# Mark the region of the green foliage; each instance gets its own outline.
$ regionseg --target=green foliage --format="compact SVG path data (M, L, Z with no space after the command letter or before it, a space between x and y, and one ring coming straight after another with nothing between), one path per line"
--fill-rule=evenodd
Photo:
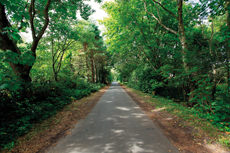
M139 67L134 71L133 72L129 80L128 85L128 86L138 90L142 91L146 93L152 94L153 96L158 95L178 99L182 99L182 94L177 92L181 90L179 89L178 89L170 84L168 80L167 80L156 72L157 71L153 71L152 68L147 65L143 65ZM164 80L166 81L163 81Z
M20 35L18 34L19 30L15 28L11 27L6 27L4 28L3 29L2 35L3 34L7 34L10 39L17 41L21 39Z
M5 53L4 51L4 57L3 55L4 62L9 62L17 64L27 65L32 66L35 62L35 57L34 57L32 52L30 50L29 51L27 47L21 46L23 47L19 47L22 53L20 54L18 54L9 50L8 49Z
M79 11L82 18L87 20L94 11L88 4L81 0L62 1L38 0L31 1L21 0L4 0L0 2L0 26L0 57L0 92L0 149L8 149L13 147L17 138L23 135L31 129L34 123L38 123L54 114L72 101L89 95L90 93L98 91L104 84L112 81L110 70L111 61L109 61L109 55L106 51L103 39L100 35L100 31L97 25L92 21L81 21L76 19L76 13ZM24 43L19 34L27 29L31 29L33 41L29 43ZM90 82L90 78L95 77L95 81ZM102 0L94 0L98 3ZM87 47L83 45L86 41Z
M88 83L82 80L71 81L69 80L65 82L61 82L43 83L44 84L39 83L25 84L23 90L22 88L10 90L12 89L7 87L9 86L2 85L5 89L1 89L0 98L0 116L1 120L0 135L0 147L6 149L13 147L14 142L19 136L23 135L27 132L32 128L34 123L37 123L55 114L59 110L63 108L66 105L72 102L72 100L79 99L83 97L88 96L90 93L98 91L98 90L105 85L101 84L94 84Z
M221 0L207 1L209 0L200 0L200 3L194 4L187 1L181 6L183 11L179 12L180 5L174 1L164 0L157 2L147 0L143 2L130 0L129 2L123 1L108 2L103 5L104 9L110 16L101 21L107 29L105 34L109 52L114 62L116 74L116 79L124 83L128 82L128 86L150 94L155 97L162 96L172 99L175 105L183 104L189 111L192 110L193 114L200 118L207 119L209 122L223 131L229 131L230 125L229 103L230 87L230 67L229 63L230 59L229 45L230 41L229 37L230 25L230 5L229 1ZM183 22L178 22L181 13Z

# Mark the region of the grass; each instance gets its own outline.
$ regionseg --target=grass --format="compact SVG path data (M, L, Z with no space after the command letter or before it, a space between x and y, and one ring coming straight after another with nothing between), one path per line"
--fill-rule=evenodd
M141 91L131 88L129 88L132 92L142 97L144 97L146 102L154 106L159 109L162 108L168 112L177 116L181 118L187 122L189 127L190 126L200 132L194 133L194 136L202 137L207 136L210 140L210 142L214 141L219 143L223 146L229 149L230 147L230 133L226 132L226 133L221 131L216 127L211 124L208 120L201 118L196 117L194 114L199 113L197 110L183 106L183 103L180 104L175 102L172 100L157 96L155 96L141 92ZM187 125L182 125L185 126Z

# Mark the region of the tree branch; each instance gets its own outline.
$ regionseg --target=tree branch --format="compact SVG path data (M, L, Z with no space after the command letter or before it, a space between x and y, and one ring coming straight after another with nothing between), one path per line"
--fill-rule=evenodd
M146 2L143 0L145 9L145 11L149 14L156 20L157 20L157 22L161 25L167 30L177 35L179 33L174 30L164 25L154 14L149 12L147 9Z
M47 0L47 2L46 6L44 10L44 14L45 20L43 28L41 30L38 35L37 39L40 40L45 31L48 26L49 22L49 18L48 13L51 1L52 0Z
M159 5L166 11L178 20L179 20L177 16L172 12L164 7L162 4L154 0L152 0L153 2Z
M63 44L62 49L59 53L55 61L53 62L56 63L59 58L59 57L61 54L62 53L65 51L64 48L65 44L66 46L67 39L67 37L64 42L64 46ZM58 50L57 50L55 55L56 55L58 51L59 49L58 47Z
M63 58L64 52L63 50L62 55L59 62L57 66L57 74L60 70L61 66L62 62L61 64Z
M157 10L158 16L160 21L162 22L161 18L158 7L157 6L156 4L155 6Z
M35 7L34 5L35 1L36 0L31 0L31 1L29 9L30 22L32 34L33 40L34 42L36 39L36 33L34 25L35 10L34 6Z
M73 40L71 41L70 41L67 43L65 48L63 49L66 50L76 41Z
M24 16L22 16L22 18L20 22L20 27L18 27L19 32L23 27L22 25L23 23Z

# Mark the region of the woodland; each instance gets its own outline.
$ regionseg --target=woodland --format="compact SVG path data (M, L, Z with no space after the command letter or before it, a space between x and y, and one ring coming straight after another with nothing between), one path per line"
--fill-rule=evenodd
M34 123L38 123L51 116L68 104L77 99L87 96L91 93L97 91L107 83L112 82L112 77L110 72L111 66L110 56L106 49L103 39L95 22L87 19L94 11L89 6L80 0L63 1L55 0L33 0L29 1L23 0L1 0L0 5L0 83L0 148L7 149L12 148L15 144L15 140L19 137L30 131ZM21 37L21 32L31 31L32 41L27 41L28 38ZM76 14L80 13L82 19L77 19Z
M13 147L17 138L29 132L35 123L39 123L53 115L59 110L73 101L89 95L99 90L106 84L115 80L155 97L164 97L171 100L176 104L182 105L196 116L208 121L223 132L230 132L230 70L229 66L230 52L230 2L225 0L122 0L107 1L102 6L109 16L98 22L105 26L105 31L102 35L96 22L89 20L89 16L96 11L82 0L1 0L0 5L0 121L0 149L9 149ZM27 41L20 33L29 31L32 37L32 41ZM76 14L80 14L82 19L77 19ZM230 145L229 140L225 144ZM95 1L101 4L100 0Z

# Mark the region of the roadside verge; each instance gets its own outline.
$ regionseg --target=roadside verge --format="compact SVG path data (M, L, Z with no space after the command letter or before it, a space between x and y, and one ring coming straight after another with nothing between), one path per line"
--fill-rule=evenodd
M82 99L74 101L70 104L66 106L51 117L47 119L40 123L34 125L33 129L30 132L23 136L18 139L16 145L10 150L6 150L2 153L25 153L46 152L47 149L56 145L59 139L69 134L70 134L70 129L74 128L74 127L77 123L79 121L87 117L87 116L91 111L103 95L107 90L109 88L110 84L108 84L108 85L104 87L97 92L93 93L90 94L90 96L82 98Z
M174 110L170 112L165 109L168 109L158 104L163 100L158 98L153 98L153 97L142 92L128 87L124 85L120 84L120 85L135 102L146 114L161 131L172 143L180 152L187 153L230 153L215 142L217 134L221 134L215 129L212 131L207 131L201 130L203 129L195 124L202 124L202 120L194 118L189 118L185 119L178 117L177 113L171 113L179 110L174 109ZM210 136L210 133L215 134L212 136ZM197 121L192 121L195 119Z

